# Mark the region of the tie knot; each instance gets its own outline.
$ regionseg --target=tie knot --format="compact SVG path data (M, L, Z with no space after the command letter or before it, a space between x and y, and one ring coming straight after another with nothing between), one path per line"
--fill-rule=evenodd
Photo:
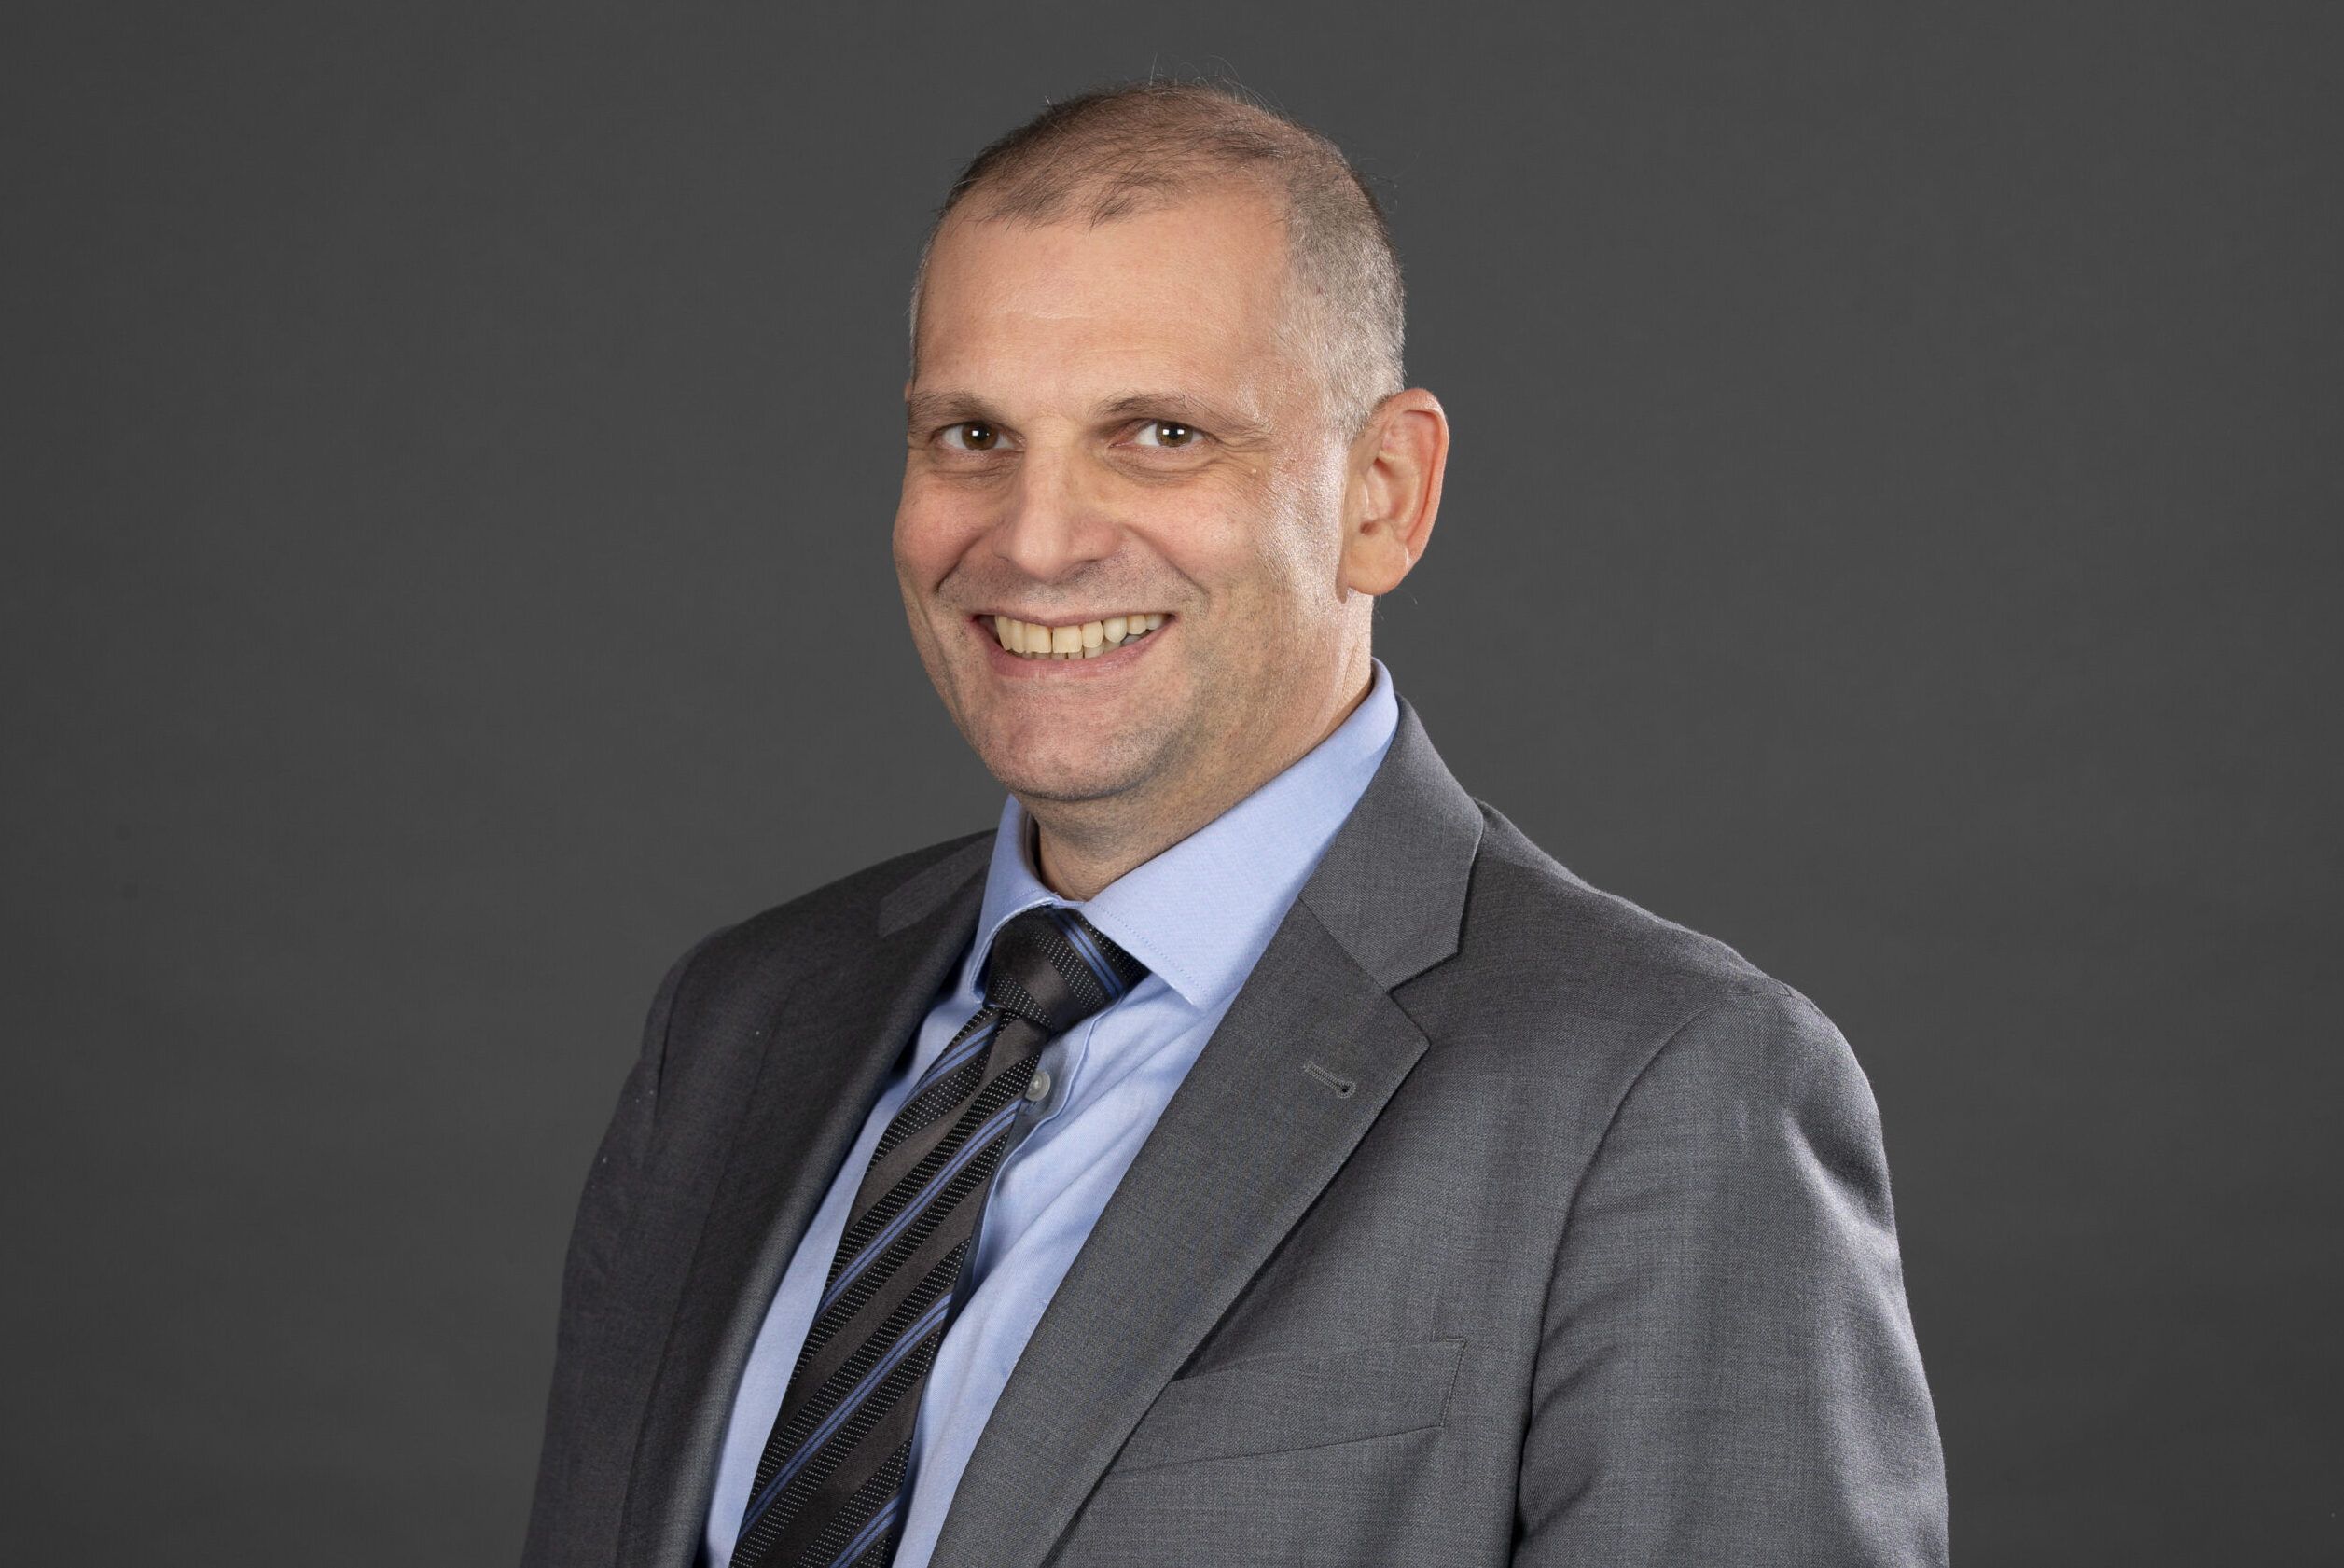
M1006 923L994 938L985 972L986 1003L1023 1018L1053 1035L1061 1034L1126 994L1148 970L1072 909L1060 906L1045 906L1025 911Z

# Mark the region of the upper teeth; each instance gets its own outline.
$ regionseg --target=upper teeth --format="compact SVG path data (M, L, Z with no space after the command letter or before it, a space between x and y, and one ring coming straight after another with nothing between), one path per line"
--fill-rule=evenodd
M1007 651L1033 658L1091 659L1126 642L1135 640L1160 627L1166 617L1162 612L1127 614L1077 624L1052 627L1025 622L1000 614L992 617L997 638Z

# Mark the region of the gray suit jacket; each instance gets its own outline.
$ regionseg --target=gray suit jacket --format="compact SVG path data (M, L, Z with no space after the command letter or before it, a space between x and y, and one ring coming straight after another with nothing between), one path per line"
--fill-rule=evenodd
M1934 1412L1907 1309L1879 1118L1867 1082L1840 1034L1811 1004L1721 945L1586 884L1458 786L1406 702L1389 755L1155 1129L1044 1313L965 1468L936 1550L938 1568L1422 1564L1924 1564L1947 1561L1947 1506ZM733 1392L772 1290L890 1068L974 932L991 834L959 839L867 869L709 937L671 970L584 1192L565 1270L554 1378L525 1564L686 1568L693 1562Z

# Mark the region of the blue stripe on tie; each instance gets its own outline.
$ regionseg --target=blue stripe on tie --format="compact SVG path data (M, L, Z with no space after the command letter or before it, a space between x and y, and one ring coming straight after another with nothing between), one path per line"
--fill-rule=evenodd
M1069 911L1069 918L1056 921L1099 980L1109 1002L1118 999L1123 991L1112 969ZM1052 913L1055 920L1060 911L1054 908Z
M836 1301L853 1281L918 1216L939 1188L969 1162L1004 1129L1020 1109L1020 1101L1015 1097L972 1134L943 1169L936 1173L883 1231L867 1242L818 1303L815 1315L817 1319Z
M1103 955L1088 941L1072 911L1053 906L1050 911L1053 920L1077 954L1092 971L1111 1002L1118 993L1112 970L1104 964Z
M949 1292L922 1315L863 1378L752 1502L742 1521L740 1533L745 1535L786 1484L878 1385L943 1318L950 1309L951 1297Z
M907 1097L907 1103L984 1047L997 1032L1002 1020L997 1016L992 1021L957 1048L937 1060L916 1085L911 1095Z
M902 1501L900 1489L884 1507L833 1561L830 1568L841 1568L852 1563L876 1541L881 1533L892 1524Z

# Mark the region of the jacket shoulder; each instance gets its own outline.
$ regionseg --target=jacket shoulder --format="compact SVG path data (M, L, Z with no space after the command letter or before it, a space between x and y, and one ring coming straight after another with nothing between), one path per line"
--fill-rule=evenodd
M1814 1010L1805 997L1763 970L1725 941L1685 925L1586 881L1538 846L1495 809L1478 801L1487 820L1467 898L1464 936L1457 959L1446 967L1487 995L1494 990L1546 1016L1616 1026L1623 1040L1661 1038L1703 1014L1719 1011L1784 1020Z
M986 829L933 843L855 870L707 935L677 963L711 976L772 968L777 963L799 973L866 950L881 924L889 897L929 872L943 872L993 837L993 829Z
M1458 951L1394 994L1424 1033L1448 1079L1471 1086L1491 1139L1546 1172L1546 1189L1568 1194L1637 1084L1645 1083L1648 1101L1669 1100L1683 1126L1720 1117L1770 1117L1793 1107L1826 1104L1851 1127L1875 1124L1868 1086L1844 1035L1805 996L1759 968L1731 946L1589 883L1539 848L1496 810L1479 802L1486 823L1472 871Z

